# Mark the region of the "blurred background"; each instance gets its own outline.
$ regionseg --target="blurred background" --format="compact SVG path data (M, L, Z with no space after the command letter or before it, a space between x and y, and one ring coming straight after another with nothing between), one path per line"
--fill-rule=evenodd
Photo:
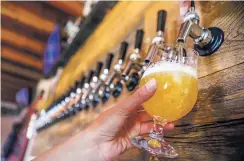
M31 101L41 95L47 97L51 86L55 89L55 85L64 67L72 56L80 46L95 29L109 10L117 3L115 2L104 2L97 5L97 0L92 0L87 2L83 1L71 2L60 1L32 2L1 2L1 90L1 145L5 142L8 135L12 129L13 123L20 122L25 118ZM99 9L92 13L95 6Z

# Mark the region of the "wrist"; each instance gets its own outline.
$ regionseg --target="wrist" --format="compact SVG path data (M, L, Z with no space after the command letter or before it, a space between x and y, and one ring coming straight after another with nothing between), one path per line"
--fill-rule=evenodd
M88 161L106 161L101 153L101 143L99 139L97 138L96 133L95 131L88 129L85 130L76 136L74 137L78 138L73 140L79 140L75 142L77 149L78 147L80 151L79 152L81 158Z

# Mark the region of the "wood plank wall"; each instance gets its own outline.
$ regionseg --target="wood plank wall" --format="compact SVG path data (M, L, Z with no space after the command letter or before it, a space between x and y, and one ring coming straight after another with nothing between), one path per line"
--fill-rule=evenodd
M1 100L5 101L16 102L15 97L16 92L22 88L30 87L35 88L38 81L44 77L43 72L43 55L46 43L50 34L56 25L64 26L69 19L73 20L77 17L82 16L83 2L72 2L66 1L59 2L21 1L1 1L1 54L1 73L2 71L1 80Z
M201 15L201 24L206 27L215 26L222 28L225 33L225 42L218 52L209 57L200 58L198 71L199 85L199 94L197 103L191 112L185 117L179 121L175 122L176 128L171 132L166 133L167 141L171 142L177 149L181 155L176 160L203 160L214 161L219 160L224 161L231 160L235 161L244 159L244 138L244 54L244 13L243 2L197 2L197 6ZM70 63L66 68L57 90L57 96L59 95L70 86L71 82L80 76L82 72L89 68L96 60L104 55L110 50L116 51L120 42L124 39L128 40L132 45L135 31L138 27L144 27L145 33L144 45L145 51L155 32L156 20L156 14L159 9L167 9L168 13L166 39L167 42L174 42L179 21L179 7L176 2L119 2L119 3L91 37L87 41L85 45L72 59ZM72 118L66 120L38 134L33 149L33 155L38 155L82 130L99 114L99 110L102 111L112 106L118 100L110 99L103 107L99 107L98 111L90 111L87 113L81 113ZM138 160L149 160L150 155L137 149L132 149L116 159L125 161ZM122 99L130 94L124 90L122 96L118 99ZM91 120L87 120L87 116L90 116ZM135 10L129 10L136 6ZM103 35L101 31L106 31ZM123 14L119 12L123 10ZM129 13L129 17L125 15ZM117 23L121 23L118 27ZM127 25L124 23L132 23ZM118 15L121 16L119 20ZM111 23L116 20L113 24Z

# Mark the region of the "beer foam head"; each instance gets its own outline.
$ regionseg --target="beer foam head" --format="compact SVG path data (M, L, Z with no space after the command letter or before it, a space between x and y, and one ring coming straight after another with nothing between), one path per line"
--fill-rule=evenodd
M144 73L142 78L148 75L156 73L165 72L183 72L192 76L196 78L197 78L197 70L192 67L185 65L183 65L179 63L163 61L159 61L161 62L158 62L149 67L148 67Z

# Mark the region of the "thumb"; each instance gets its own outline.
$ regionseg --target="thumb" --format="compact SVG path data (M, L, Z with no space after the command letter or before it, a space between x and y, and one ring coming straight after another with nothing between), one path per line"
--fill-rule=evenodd
M152 79L149 81L144 85L138 89L136 91L133 95L128 98L127 98L119 103L114 107L116 110L117 111L123 115L128 115L133 111L140 107L140 105L144 103L146 101L150 99L154 94L156 90L157 86L156 80L154 79Z

